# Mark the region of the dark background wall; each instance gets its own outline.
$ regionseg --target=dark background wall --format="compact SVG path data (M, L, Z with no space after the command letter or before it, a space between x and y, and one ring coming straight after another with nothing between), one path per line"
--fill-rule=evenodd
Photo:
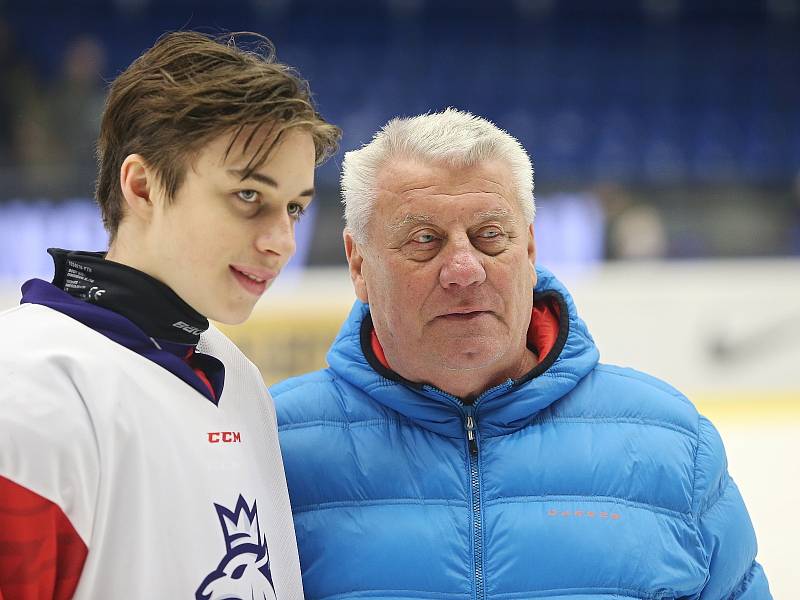
M105 84L166 30L185 28L207 31L248 30L264 34L275 42L279 59L296 66L310 82L323 115L344 128L342 152L360 146L389 118L455 106L488 117L520 139L534 159L541 216L562 217L566 195L584 209L580 218L597 223L601 258L800 255L800 1L616 0L597 2L526 0L483 2L460 0L254 0L241 2L120 0L60 2L8 0L0 5L0 65L3 83L0 110L0 199L91 197L94 174L93 144ZM338 181L341 152L318 172L320 193L308 259L314 264L341 263Z

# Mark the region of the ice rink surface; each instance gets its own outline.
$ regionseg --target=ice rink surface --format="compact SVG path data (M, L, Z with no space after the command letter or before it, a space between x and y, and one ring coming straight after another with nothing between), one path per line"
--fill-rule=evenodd
M755 416L748 422L740 416L726 416L726 411L717 412L706 410L722 435L728 455L729 470L740 489L749 510L756 532L759 544L758 558L767 573L774 599L790 599L800 597L800 570L797 566L800 531L800 414L791 415Z

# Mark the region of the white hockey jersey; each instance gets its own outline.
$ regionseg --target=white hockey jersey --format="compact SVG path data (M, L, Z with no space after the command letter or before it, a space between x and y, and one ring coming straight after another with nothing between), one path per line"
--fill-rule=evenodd
M303 597L296 543L278 440L274 407L258 371L225 336L212 326L201 338L197 351L217 357L225 366L225 386L217 406L167 370L58 311L40 305L26 304L0 314L0 476L58 505L88 550L74 597L78 599L189 599L298 600Z

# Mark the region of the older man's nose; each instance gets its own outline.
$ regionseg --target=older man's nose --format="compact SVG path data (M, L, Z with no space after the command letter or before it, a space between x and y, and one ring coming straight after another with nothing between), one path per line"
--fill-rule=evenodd
M454 249L454 251L445 254L445 261L440 271L440 282L443 287L459 286L464 287L478 283L482 283L486 278L486 274L482 263L475 250L471 246Z

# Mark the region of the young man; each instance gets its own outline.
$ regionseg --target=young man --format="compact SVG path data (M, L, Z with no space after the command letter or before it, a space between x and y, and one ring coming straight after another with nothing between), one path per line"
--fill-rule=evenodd
M181 32L164 36L112 83L100 131L97 197L111 241L107 255L51 249L56 266L53 284L35 279L24 284L21 306L0 315L0 541L0 597L4 600L87 598L192 598L303 598L295 539L275 426L274 409L257 370L207 319L228 323L242 322L294 252L294 226L313 196L314 167L335 149L340 130L324 122L314 109L305 83L267 52L246 52L236 47L236 39L217 41L197 33Z

